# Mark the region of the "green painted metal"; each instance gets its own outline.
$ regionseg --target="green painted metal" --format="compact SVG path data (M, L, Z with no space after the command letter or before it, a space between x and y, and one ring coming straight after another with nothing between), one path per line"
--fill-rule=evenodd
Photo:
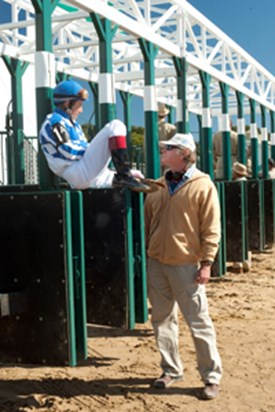
M93 97L94 111L93 111L95 118L95 133L96 133L100 130L100 126L99 126L101 123L100 119L99 100L99 91L98 84L93 82L89 82L89 85L92 91ZM92 114L91 118L93 116Z
M12 126L13 130L12 141L11 155L13 158L12 162L8 162L8 169L12 167L13 171L7 175L12 176L12 180L7 183L12 184L24 184L25 180L24 151L23 112L22 82L22 78L28 66L28 64L15 59L3 56L3 60L7 67L11 76L12 104ZM9 155L7 160L11 160Z
M145 114L145 139L146 175L147 177L156 179L160 177L160 162L159 153L158 136L158 132L155 126L158 122L157 112L153 111L147 111Z
M252 178L256 179L258 176L258 166L259 162L258 147L258 140L257 136L252 136L251 134L251 150L252 156L251 154L252 162ZM250 118L251 124L256 124L256 102L252 99L249 100L250 104Z
M56 83L63 82L61 81L67 80L71 78L71 76L63 72L57 72L56 75Z
M132 161L132 151L131 132L131 107L130 107L132 96L129 92L120 91L120 94L123 105L124 117L124 123L126 124L127 136L127 145L129 153L131 156L131 163Z
M268 159L269 155L268 142L267 140L262 140L261 146L262 162L262 177L264 178L268 178L269 169L268 168ZM262 127L265 128L266 128L266 109L262 104L261 107L261 115Z
M36 13L35 19L36 23L36 51L43 51L52 52L52 41L51 18L52 13L59 2L59 0L31 0ZM51 88L46 87L36 88L36 99L39 103L37 106L37 124L39 129L47 114L53 110L52 97L52 92ZM55 180L54 175L50 170L40 147L39 148L39 154L38 158L39 166L39 180L42 188L51 188L55 186Z
M101 18L95 13L91 13L90 15L93 23L98 35L99 39L100 70L100 73L107 73L111 74L113 70L112 65L112 41L118 27L116 24L113 28L111 21L105 18ZM116 105L112 102L104 102L100 104L100 128L112 120L116 117Z
M214 179L213 156L212 132L212 127L206 127L203 123L202 125L201 148L202 170L210 175L211 179ZM210 88L211 76L203 71L199 72L202 85L202 100L203 108L209 109L210 105Z
M226 218L225 197L225 191L224 182L216 182L215 184L217 188L219 198L221 213L221 235L220 244L217 255L216 259L217 263L217 269L218 275L219 277L223 276L226 272L226 257L227 259L226 252Z
M147 290L146 262L146 253L145 236L144 225L145 227L144 218L144 195L141 193L132 193L132 197L134 214L134 244L135 266L135 318L136 322L143 323L148 320Z
M246 181L240 181L241 191L241 212L242 232L242 261L243 261L248 258L248 220L247 205L247 201L246 203L247 198Z
M66 216L65 221L65 232L66 242L65 247L66 253L65 253L67 273L66 283L67 299L67 309L69 326L68 329L69 359L70 366L76 366L77 362L76 340L75 317L75 308L74 304L75 300L74 288L73 269L73 262L72 258L73 254L72 233L73 235L72 223L71 200L69 191L64 191L64 215Z
M87 335L86 290L85 258L84 231L83 208L83 194L79 191L71 191L71 204L73 244L73 262L74 294L75 321L76 337L76 341L77 361L86 359L88 355L87 344Z
M249 241L248 222L248 194L247 181L243 181L242 184L242 212L244 221L243 232L243 236L242 236L244 247L244 259L248 259L249 247Z
M156 110L151 109L145 111L145 135L146 169L146 176L152 178L158 178L160 175L160 161L159 157L158 134L158 118ZM144 66L145 86L154 86L155 84L154 61L158 51L158 48L151 43L143 39L139 39L139 44L143 54L144 60Z
M229 130L227 131L223 131L222 134L223 142L222 146L223 150L223 175L225 180L231 180L232 178L231 157L231 149L230 132ZM222 99L222 113L228 115L228 99L229 87L226 83L220 82L220 87Z
M175 123L174 120L174 116L175 108L171 106L169 108L168 121L170 124L174 124Z
M204 142L202 128L202 115L198 114L196 116L198 122L199 134L199 146L197 162L197 167L201 169L199 170L204 170L203 158L200 153L204 150L203 145Z
M126 256L127 288L127 293L128 315L128 328L132 330L135 326L135 296L134 273L134 261L133 238L133 214L131 194L130 190L125 190L124 192L125 200L124 198L125 206L125 215L127 232L126 235L127 241L126 252Z
M264 193L264 182L261 178L259 181L258 179L259 185L259 197L260 213L260 217L259 215L260 221L260 251L264 251L266 243L265 232L265 212Z
M178 132L183 133L189 133L189 126L188 111L187 102L186 81L187 65L186 58L173 57L173 61L177 75L177 97L182 103L182 111L181 115L182 119L177 122L177 128Z
M240 133L238 135L238 161L244 164L247 164L246 147L246 139L244 134ZM242 92L236 91L237 102L238 106L238 119L244 119L244 111L243 106L244 96Z

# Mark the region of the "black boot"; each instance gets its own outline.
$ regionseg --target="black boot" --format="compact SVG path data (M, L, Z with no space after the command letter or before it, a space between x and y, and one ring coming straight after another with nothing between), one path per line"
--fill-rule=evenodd
M127 149L120 148L111 150L112 161L114 166L116 170L112 184L113 187L120 188L127 188L133 191L138 192L150 192L150 187L144 184L133 177L130 171L130 164L128 156Z

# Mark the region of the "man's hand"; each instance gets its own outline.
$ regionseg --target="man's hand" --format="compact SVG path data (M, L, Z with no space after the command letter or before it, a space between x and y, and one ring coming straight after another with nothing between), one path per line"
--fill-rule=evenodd
M197 273L196 283L201 284L207 284L210 278L211 274L211 265L202 265L199 269Z

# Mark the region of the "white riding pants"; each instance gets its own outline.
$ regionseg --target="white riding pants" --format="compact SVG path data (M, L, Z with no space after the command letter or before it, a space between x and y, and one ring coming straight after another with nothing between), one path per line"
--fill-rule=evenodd
M108 166L111 160L111 153L109 147L109 138L115 136L126 136L126 126L119 120L114 120L105 125L103 129L99 131L89 144L89 145L83 157L79 161L71 162L73 163L65 168L61 176L64 179L69 183L72 188L78 189L111 187L115 171L109 169Z

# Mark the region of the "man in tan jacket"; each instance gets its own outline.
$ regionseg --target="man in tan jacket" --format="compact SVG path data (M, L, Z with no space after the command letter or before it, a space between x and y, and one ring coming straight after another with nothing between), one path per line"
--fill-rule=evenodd
M178 347L178 330L177 307L179 307L191 331L194 341L197 355L198 367L204 386L202 393L203 399L213 399L218 395L220 382L222 374L222 366L216 343L215 329L208 313L208 307L205 286L210 279L211 267L218 249L220 237L220 207L216 188L208 175L199 171L196 167L195 143L191 134L183 134L177 133L171 140L159 142L162 150L161 164L169 168L163 177L159 179L165 187L147 196L145 202L145 218L148 265L147 269L148 279L149 298L152 306L152 324L154 329L157 345L161 356L162 375L153 382L153 387L164 389L183 377L183 367L180 359Z

